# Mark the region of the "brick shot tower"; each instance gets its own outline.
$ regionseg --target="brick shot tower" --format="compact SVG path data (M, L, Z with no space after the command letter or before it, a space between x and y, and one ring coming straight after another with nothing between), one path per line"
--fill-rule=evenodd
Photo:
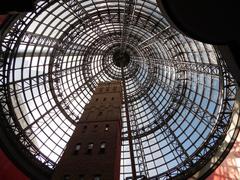
M62 157L53 173L52 180L68 180L72 179L77 180L119 180L120 170L120 161L121 139L121 108L122 100L121 83L118 81L113 81L111 82L101 82L98 86L93 94L89 104L86 105L83 113L70 140L69 141Z

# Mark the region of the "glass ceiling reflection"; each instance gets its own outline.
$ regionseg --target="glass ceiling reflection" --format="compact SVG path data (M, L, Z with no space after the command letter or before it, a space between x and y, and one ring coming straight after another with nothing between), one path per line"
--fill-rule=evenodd
M121 68L113 64L113 52L123 45L130 55L130 63L124 67L125 78L129 107L135 159L137 174L149 177L161 177L172 172L179 175L181 167L187 163L196 164L198 160L194 157L205 148L205 142L212 143L211 137L215 132L215 126L221 120L220 113L226 110L223 104L226 100L228 88L231 88L233 98L228 100L230 110L232 109L236 91L236 84L229 86L230 79L223 78L224 62L220 62L220 56L213 46L190 39L181 34L168 24L157 7L155 1L149 0L142 1L100 0L69 0L56 1L50 0L49 2L39 1L35 13L29 13L23 17L25 24L20 20L16 20L4 37L6 42L15 39L12 44L7 44L18 53L8 55L8 64L1 71L8 76L7 81L3 83L8 89L11 99L11 105L15 113L15 117L19 123L18 127L24 131L27 141L32 141L31 152L40 152L38 159L51 168L55 167L84 110L84 106L88 103L98 83L104 81L121 80ZM121 180L131 176L131 169L125 109L123 104L122 114ZM10 34L14 29L18 29L20 34Z

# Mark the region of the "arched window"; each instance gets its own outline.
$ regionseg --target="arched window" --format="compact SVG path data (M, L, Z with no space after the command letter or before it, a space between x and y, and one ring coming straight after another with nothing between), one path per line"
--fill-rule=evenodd
M84 125L82 132L85 133L87 129L87 127L88 126Z
M90 153L92 152L94 144L93 143L89 143L88 146L87 153L91 154Z
M65 174L63 179L66 180L70 180L70 175L69 174Z
M106 142L101 142L100 147L100 153L104 153L106 149Z
M84 175L80 174L82 175L79 175L79 180L84 180Z
M101 175L95 175L94 178L94 180L101 180Z
M81 148L81 143L77 143L75 147L74 154L75 155L77 155Z
M105 126L105 131L109 131L109 125L107 123Z

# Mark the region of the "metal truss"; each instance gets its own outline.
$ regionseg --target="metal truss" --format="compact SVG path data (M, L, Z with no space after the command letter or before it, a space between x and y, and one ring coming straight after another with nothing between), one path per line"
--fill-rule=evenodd
M163 37L166 33L167 35L167 31L172 28L169 27L171 26L167 26L167 27L156 34L155 34L147 39L139 43L138 46L139 48L144 49L153 44L159 41L159 38Z
M139 130L132 130L134 137L138 138L146 136L148 134L152 133L164 125L164 122L168 122L174 115L177 111L181 104L184 99L186 99L184 96L185 87L184 82L182 77L185 77L185 73L183 72L179 74L178 75L178 80L176 86L172 88L171 87L161 86L161 88L162 88L170 92L171 92L172 99L172 103L168 108L167 110L162 113L158 109L147 92L150 90L145 89L146 87L142 85L141 84L137 79L135 79L136 83L140 85L139 89L144 92L145 92L144 99L146 102L148 106L152 111L154 115L154 119L153 123L149 123L148 125L138 129Z
M134 137L135 153L136 154L135 157L136 157L138 161L137 165L139 169L139 172L140 176L144 176L145 178L149 177L149 174L147 170L147 166L146 159L144 155L143 145L140 137L138 133L140 130L140 128L137 122L136 115L134 113L134 109L131 107L135 106L133 105L128 106L131 108L130 111L129 117L131 118L132 133L134 134L135 138Z
M122 48L124 52L126 48L126 42L129 36L129 29L128 29L134 15L134 10L135 0L129 0L125 1L126 8L124 10L123 25L122 29L123 28L121 36L121 48Z
M152 66L170 67L173 67L178 73L178 71L182 71L193 72L201 74L202 73L217 76L219 76L219 65L213 64L209 64L194 62L182 62L181 60L171 59L162 59L148 58L150 64L151 62ZM143 57L134 57L133 61L139 62L144 64L145 63L146 63L144 59L146 59Z

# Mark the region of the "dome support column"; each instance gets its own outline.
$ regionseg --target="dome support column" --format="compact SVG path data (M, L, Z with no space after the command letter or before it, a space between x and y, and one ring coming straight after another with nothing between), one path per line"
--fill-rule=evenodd
M130 121L129 114L128 101L127 97L126 86L124 74L123 63L121 63L122 82L122 84L124 95L124 102L126 114L127 125L128 137L129 144L130 156L131 163L132 175L132 179L134 180L138 179L136 177L136 170L134 157L134 153L132 139L132 134Z

